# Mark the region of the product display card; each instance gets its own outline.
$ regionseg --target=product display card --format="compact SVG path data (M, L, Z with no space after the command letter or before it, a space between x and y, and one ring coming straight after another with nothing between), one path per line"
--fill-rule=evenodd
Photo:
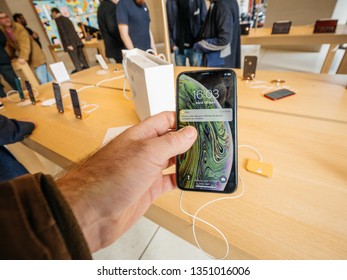
M70 77L65 66L63 62L58 62L49 65L52 71L56 81L59 84L70 80Z

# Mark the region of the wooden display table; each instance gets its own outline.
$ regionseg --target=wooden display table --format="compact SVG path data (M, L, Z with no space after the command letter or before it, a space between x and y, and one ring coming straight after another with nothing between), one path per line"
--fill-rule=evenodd
M266 99L255 89L250 89L239 80L238 137L239 144L246 144L254 146L262 153L264 160L274 166L273 178L267 178L245 171L246 159L257 159L256 154L246 149L239 150L239 170L245 182L245 193L240 199L222 201L211 205L200 213L199 217L204 219L218 227L227 237L231 247L228 258L233 259L347 259L347 176L345 165L347 154L346 92L342 86L343 77L314 74L283 73L280 78L277 73L265 71L257 71L257 79L268 81L274 77L284 79L297 91L297 95L274 102ZM132 103L124 98L121 90L100 87L98 88L86 88L79 93L80 99L88 104L98 104L100 107L83 120L75 119L72 110L60 115L54 107L43 107L39 104L20 107L4 99L5 108L1 113L9 117L32 120L37 123L37 127L29 138L25 140L25 144L65 168L74 164L78 164L100 148L108 128L134 124L138 122ZM179 210L179 191L174 191L163 196L155 202L145 215L150 219L188 241L193 243L191 220ZM223 256L225 252L225 245L221 237L212 229L198 222L197 232L201 245L211 254L217 257ZM193 213L204 203L221 196L212 194L190 192L184 194L183 205L188 212ZM53 98L51 83L38 87L41 98ZM62 95L67 94L69 88L80 89L86 85L74 83L62 83ZM176 67L176 72L193 69ZM65 105L69 105L70 100L68 96L64 100ZM241 191L240 186L235 195Z

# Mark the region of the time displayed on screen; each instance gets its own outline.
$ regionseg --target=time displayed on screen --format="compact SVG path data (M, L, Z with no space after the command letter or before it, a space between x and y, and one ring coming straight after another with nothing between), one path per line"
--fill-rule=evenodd
M195 90L193 91L194 99L198 99L200 100L204 98L211 99L213 97L217 99L218 99L220 95L219 96L219 91L218 89L208 90L204 90L198 89L200 90Z

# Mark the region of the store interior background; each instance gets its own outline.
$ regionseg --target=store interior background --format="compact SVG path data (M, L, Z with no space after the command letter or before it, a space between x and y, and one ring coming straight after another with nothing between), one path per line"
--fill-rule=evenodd
M94 258L99 259L209 259L206 255L194 246L174 235L158 225L145 218L141 218L122 238L109 247L94 254ZM328 45L318 46L304 46L272 47L247 45L242 47L242 62L245 55L258 55L258 65L257 69L277 71L280 79L280 71L319 73L328 49ZM339 20L338 24L347 24L347 0L268 0L264 27L271 27L274 21L283 20L291 20L294 25L312 25L317 19L326 18L334 18ZM10 14L21 13L26 17L29 27L38 32L48 63L54 63L53 58L48 48L49 40L34 8L31 0L5 0L0 2L0 8ZM160 0L146 0L152 18L151 28L160 52L164 52L164 34L162 28L163 23ZM40 171L48 172L54 175L59 172L60 168L36 154L42 164L33 164L27 158L18 156L32 173ZM335 73L343 54L345 50L338 50L329 74ZM65 64L69 72L73 70L73 66L68 56L62 52L58 56ZM246 12L250 0L238 0L240 7L240 12ZM27 148L22 146L16 148L17 154L25 154ZM88 57L93 58L97 51L93 49L88 49ZM98 64L95 59L90 59L94 66Z

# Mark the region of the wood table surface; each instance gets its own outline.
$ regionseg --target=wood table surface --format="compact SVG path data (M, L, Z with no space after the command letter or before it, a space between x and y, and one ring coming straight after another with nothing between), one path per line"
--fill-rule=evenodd
M347 125L344 111L346 111L346 92L340 88L343 76L329 76L316 74L290 73L284 79L297 90L297 95L274 102L266 99L255 89L250 89L239 81L238 138L239 144L253 145L263 155L264 161L274 165L273 177L267 178L245 171L246 159L257 159L255 152L247 149L239 150L239 169L245 183L243 197L233 200L227 200L216 203L201 212L199 216L218 227L226 236L231 247L229 259L347 259L347 170L345 166L347 155ZM29 138L25 140L25 144L65 168L79 163L100 148L108 128L134 124L139 121L131 102L124 98L122 91L103 87L85 88L86 84L68 82L62 84L62 95L67 94L70 87L79 90L80 101L101 106L83 120L76 119L71 108L69 96L63 98L67 112L60 115L54 106L43 108L40 104L18 107L16 103L3 99L5 108L1 113L9 117L37 122L37 127ZM193 243L191 220L179 210L179 191L174 191L163 196L155 202L145 215L150 219L188 241ZM216 231L197 222L198 236L202 247L217 258L225 254L225 244ZM183 207L192 214L204 203L221 195L191 192L184 194ZM38 86L40 100L53 98L52 84ZM266 80L279 74L259 71L256 78ZM184 69L176 68L176 74ZM240 186L235 196L242 190Z

